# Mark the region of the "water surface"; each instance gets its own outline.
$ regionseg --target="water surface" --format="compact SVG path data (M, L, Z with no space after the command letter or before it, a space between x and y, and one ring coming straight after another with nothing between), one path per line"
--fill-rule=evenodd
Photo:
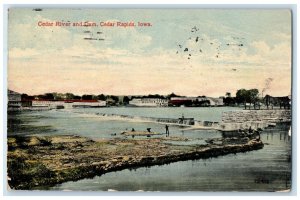
M207 159L202 159L190 161L182 161L160 166L144 167L133 169L127 169L120 171L108 173L101 176L97 176L91 179L85 179L74 182L71 181L51 187L47 187L41 188L47 190L106 191L110 190L125 191L136 191L140 190L147 191L272 191L285 190L290 188L291 165L290 161L291 147L291 138L288 134L288 126L278 126L271 129L265 129L261 135L261 138L265 145L263 149L244 153L233 154ZM148 127L153 131L164 133L164 125L153 122L145 122L130 120L107 119L97 116L96 113L102 113L122 115L128 115L144 117L161 117L177 118L182 116L195 118L197 120L220 121L221 117L223 111L234 110L239 108L231 108L225 107L213 108L117 108L80 109L64 110L55 110L40 112L30 112L18 114L18 118L23 119L26 125L49 128L44 130L32 129L25 131L20 130L14 131L9 131L7 135L14 134L33 135L75 134L88 137L95 139L100 138L110 138L112 133L119 133L127 129L144 130ZM221 133L217 131L207 130L184 130L184 127L176 126L170 126L170 135L181 136L197 139L198 143L202 143L208 138L222 137Z

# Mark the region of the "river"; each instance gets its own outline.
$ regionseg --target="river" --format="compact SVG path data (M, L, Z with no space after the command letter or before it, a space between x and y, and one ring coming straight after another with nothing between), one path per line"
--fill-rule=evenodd
M262 132L261 138L265 145L263 149L260 150L217 157L215 158L186 161L177 162L165 165L121 170L123 171L112 172L89 179L85 179L74 182L71 181L51 187L47 187L41 188L47 190L102 191L114 190L121 191L136 191L140 190L145 191L272 191L285 190L290 188L291 167L290 157L291 153L291 138L288 134L288 126L281 125L276 127L267 129ZM112 107L110 108L74 109L67 109L36 112L25 112L14 115L17 118L21 120L21 124L29 127L22 129L8 129L8 135L14 134L23 135L34 135L75 134L95 139L115 137L111 133L120 133L126 129L145 130L150 127L152 131L160 132L164 133L164 125L159 123L145 121L133 119L125 119L103 117L96 114L101 113L142 117L170 118L191 117L197 120L221 121L222 112L240 109L238 108L224 107L202 108L140 108ZM208 138L223 137L220 132L213 130L188 130L184 127L174 125L170 125L170 135L181 136L198 139L199 142L203 141ZM41 129L31 128L33 127L42 127Z

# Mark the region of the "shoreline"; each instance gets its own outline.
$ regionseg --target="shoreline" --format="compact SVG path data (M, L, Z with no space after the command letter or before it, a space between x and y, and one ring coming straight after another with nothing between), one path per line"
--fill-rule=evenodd
M264 145L261 140L254 137L232 138L224 138L218 141L221 143L212 143L204 145L173 145L165 142L179 141L184 142L186 138L176 137L164 138L130 139L123 139L119 138L95 141L88 138L77 136L62 136L44 136L46 137L34 136L24 137L16 136L8 138L8 175L10 180L8 182L12 190L38 190L38 188L49 187L69 181L75 181L86 178L92 178L110 172L134 168L168 164L174 162L215 157L261 149Z

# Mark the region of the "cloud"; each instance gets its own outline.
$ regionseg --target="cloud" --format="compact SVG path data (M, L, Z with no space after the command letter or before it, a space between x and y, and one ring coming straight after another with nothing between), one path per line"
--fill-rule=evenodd
M109 46L115 48L115 47L119 48L123 48L128 50L130 51L137 52L141 50L142 50L150 45L152 41L152 37L137 30L137 28L129 27L125 28L121 27L116 27L112 28L104 28L103 31L106 37L105 42L108 42Z
M252 62L260 63L266 66L284 68L291 68L291 46L288 42L284 42L277 44L272 47L268 45L265 41L255 41L251 43L250 44L249 48L253 49L254 53L255 54L243 54L241 57L243 60Z
M21 22L18 23L18 20L13 21L10 17L9 24L9 36L8 40L10 48L19 48L23 49L30 48L43 51L50 50L55 50L60 49L67 48L73 45L73 41L72 34L68 29L60 27L52 27L38 26L38 22L52 22L54 21L43 17L39 15L37 15L33 17L24 17Z
M31 48L19 49L21 48L11 48L9 51L9 58L12 59L23 59L36 57L36 56L40 55L40 52L35 49Z
M269 91L275 94L281 94L290 89L291 55L290 39L286 33L277 36L278 41L272 45L262 38L247 39L240 51L236 45L228 48L226 44L232 42L233 29L222 25L219 30L215 23L209 24L208 30L198 35L192 35L190 39L186 38L181 44L189 48L189 52L178 52L177 37L185 38L181 35L156 34L134 28L102 28L104 41L94 41L84 40L84 30L90 30L95 34L99 28L90 28L74 29L58 27L45 28L36 26L38 21L51 21L51 20L38 15L34 17L25 17L18 23L10 23L9 32L9 57L8 84L11 89L32 94L37 94L51 91L80 93L135 94L157 93L166 94L173 92L185 95L206 95L219 96L231 91L234 95L236 90L242 87L247 88L256 88L263 89L265 78L273 77L272 87ZM163 47L160 42L166 40L160 37L165 37L169 44ZM205 40L195 42L196 36ZM234 36L243 34L241 30L236 32ZM217 32L209 34L210 27ZM191 59L187 59L188 53L192 54ZM183 29L182 23L179 29Z
M161 48L153 49L152 51L143 53L135 53L126 49L109 48L105 49L100 49L93 46L79 46L75 45L57 52L36 56L37 52L31 49L22 50L14 48L11 52L12 58L22 58L22 56L36 57L34 61L30 63L15 59L10 62L9 80L19 80L14 83L14 87L24 90L31 87L35 83L39 83L39 87L35 88L36 93L41 93L44 91L55 91L60 92L77 91L95 93L130 94L136 94L155 93L167 94L173 92L179 93L185 95L198 94L196 95L208 94L217 96L227 91L234 93L239 87L254 88L260 88L266 78L272 76L275 82L280 79L283 83L278 84L274 83L274 88L282 88L282 84L289 88L289 75L290 69L287 65L285 71L280 67L274 67L279 61L273 61L268 58L276 55L279 49L283 48L285 45L280 45L272 49L263 42L256 42L252 44L256 50L254 55L250 55L244 54L239 57L227 53L227 57L220 57L219 63L213 55L204 56L207 60L209 59L214 62L202 62L203 57L196 57L190 60L184 56L175 54L175 50L169 50ZM257 65L248 67L241 62L257 63ZM224 61L233 62L227 65L223 66ZM54 84L51 77L55 78L58 84ZM231 71L232 68L237 68L236 72ZM285 62L287 58L279 58ZM281 79L284 74L285 78ZM27 77L31 77L29 81Z

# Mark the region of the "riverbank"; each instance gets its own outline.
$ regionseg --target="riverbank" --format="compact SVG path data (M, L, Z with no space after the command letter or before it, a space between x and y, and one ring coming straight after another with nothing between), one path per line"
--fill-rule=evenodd
M255 150L263 148L263 143L256 137L244 137L224 138L217 140L209 140L209 143L201 145L190 145L184 144L192 139L182 137L140 138L130 139L117 137L113 139L92 140L88 138L77 136L35 136L22 137L18 136L8 137L8 154L7 158L8 170L8 183L11 189L22 190L28 190L37 189L41 187L54 185L68 181L74 181L86 178L90 178L110 172L128 168L132 168L144 166L160 165L178 161L207 158L233 153L237 153Z

